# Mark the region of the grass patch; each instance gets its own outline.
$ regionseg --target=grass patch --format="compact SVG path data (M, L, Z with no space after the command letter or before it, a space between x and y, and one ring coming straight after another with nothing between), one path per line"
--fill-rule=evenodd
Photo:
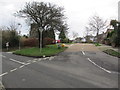
M23 49L12 52L15 54L26 56L38 57L42 57L43 55L48 56L50 56L55 55L65 50L67 47L61 47L59 50L57 45L47 45L46 47L42 48L42 50L40 54L40 49L36 47Z
M101 44L97 43L95 43L95 46L101 46Z
M107 50L102 51L110 55L120 58L120 52L115 51L111 49L107 49Z

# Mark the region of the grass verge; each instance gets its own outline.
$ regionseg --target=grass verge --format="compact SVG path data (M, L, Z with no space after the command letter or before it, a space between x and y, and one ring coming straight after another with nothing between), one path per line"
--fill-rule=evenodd
M110 55L120 58L120 52L115 51L111 49L107 49L107 50L102 51Z
M59 50L57 45L47 45L46 47L42 48L42 50L40 54L40 49L35 47L31 48L28 48L15 51L12 53L14 54L26 56L35 57L43 57L44 55L47 56L52 56L64 51L67 47L61 47Z

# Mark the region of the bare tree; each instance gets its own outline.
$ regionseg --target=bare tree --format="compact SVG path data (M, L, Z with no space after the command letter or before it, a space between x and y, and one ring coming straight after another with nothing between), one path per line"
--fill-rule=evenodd
M15 30L16 31L19 27L19 23L14 22L16 21L11 21L8 27L7 26L7 30Z
M90 31L94 31L92 32L96 33L97 40L98 42L98 36L101 31L105 30L108 26L107 25L107 21L105 19L105 21L100 18L101 17L94 15L96 16L94 16L90 18L87 30Z
M92 31L89 26L86 26L85 29L85 36L91 35Z
M40 39L40 31L43 30L43 32L47 30L52 30L50 29L55 30L60 30L60 29L64 22L65 17L64 16L63 12L64 8L60 7L57 6L50 3L38 2L33 2L29 3L26 3L26 4L24 9L19 11L18 14L18 16L26 18L24 17L27 17L27 20L32 23L36 24L38 28L37 31L39 35L39 41Z
M78 37L79 34L78 33L73 31L72 34L72 35L74 39Z

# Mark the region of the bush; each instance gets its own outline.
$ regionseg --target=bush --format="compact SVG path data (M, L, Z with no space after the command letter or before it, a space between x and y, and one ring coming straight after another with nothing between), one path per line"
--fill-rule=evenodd
M14 47L18 46L19 41L19 37L16 31L14 30L6 30L8 29L0 31L2 32L2 48L6 48L6 43L9 42L9 47L11 47L9 48Z
M117 37L116 33L113 33L110 39L110 41L112 45L112 47L116 47L117 43Z
M110 39L109 38L105 38L107 39L103 39L105 40L105 44L107 45L111 45Z
M38 39L34 38L28 38L21 40L23 46L32 47L36 47L38 44Z
M56 43L55 42L55 40L51 38L47 37L43 39L44 43L44 45L48 45Z
M67 38L66 38L62 40L62 43L69 43L69 39Z

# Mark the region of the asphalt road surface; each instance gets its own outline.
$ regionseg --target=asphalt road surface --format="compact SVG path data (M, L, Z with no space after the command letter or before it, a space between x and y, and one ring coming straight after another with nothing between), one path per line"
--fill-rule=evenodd
M21 56L13 55L12 53L2 52L2 73L0 76L1 78L2 76L2 82L5 88L118 88L118 58L111 56L108 55L98 50L94 45L90 44L71 44L73 45L69 45L69 47L66 51L59 54L60 55L50 57L42 58L33 58Z

